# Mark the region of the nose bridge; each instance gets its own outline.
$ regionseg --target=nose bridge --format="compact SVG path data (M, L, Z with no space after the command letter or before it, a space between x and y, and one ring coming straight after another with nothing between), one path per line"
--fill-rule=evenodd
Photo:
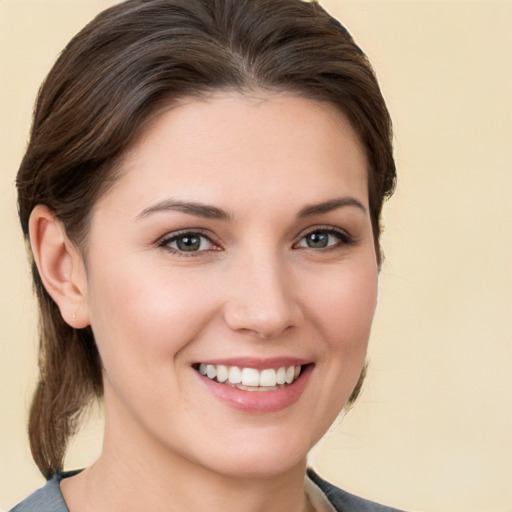
M236 264L229 284L231 288L230 299L226 305L225 316L226 321L231 329L257 335L262 338L274 338L290 327L299 325L302 319L301 309L296 296L294 282L284 257L275 248L267 247L263 244L257 248L244 254Z

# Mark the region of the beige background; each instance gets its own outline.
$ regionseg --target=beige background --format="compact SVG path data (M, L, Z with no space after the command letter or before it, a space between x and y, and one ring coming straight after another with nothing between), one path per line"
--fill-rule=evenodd
M315 450L310 459L321 474L350 491L412 511L467 512L512 512L512 239L512 34L512 2L506 1L323 0L323 4L346 25L374 63L394 120L400 186L386 210L384 243L387 259L381 277L380 303L370 348L371 368L364 394L357 405ZM26 412L35 378L36 322L22 240L17 225L13 182L27 137L32 105L39 84L62 47L83 24L113 0L0 0L0 202L1 214L0 259L0 314L2 330L0 349L0 509L7 509L43 482L31 461L25 434ZM93 459L100 445L101 422L94 419L73 445L67 468L83 466Z

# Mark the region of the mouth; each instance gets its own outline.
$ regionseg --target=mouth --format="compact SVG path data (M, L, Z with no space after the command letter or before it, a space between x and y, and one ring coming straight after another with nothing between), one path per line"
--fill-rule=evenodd
M296 403L300 398L307 386L316 364L311 361L290 357L282 357L262 359L247 357L242 357L237 359L196 362L192 367L207 391L223 403L243 413L256 414L271 413L284 410Z
M214 382L244 391L254 391L258 392L275 391L285 388L292 384L300 377L304 370L308 365L296 365L280 366L276 368L270 368L258 369L250 367L246 367L217 364L196 363L193 367L200 374Z

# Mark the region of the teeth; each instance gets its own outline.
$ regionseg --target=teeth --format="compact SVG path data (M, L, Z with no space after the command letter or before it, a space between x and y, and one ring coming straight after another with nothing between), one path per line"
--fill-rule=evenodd
M233 384L237 384L241 383L241 371L238 367L234 366L229 368L228 377L228 379L229 383Z
M251 391L280 389L276 386L293 383L299 376L301 372L301 366L297 366L281 367L277 369L270 368L259 371L253 368L240 368L236 366L214 365L201 363L198 368L200 374L220 383L228 383L244 390Z
M286 370L284 367L280 367L276 373L276 380L277 384L281 385L285 383L286 379Z
M221 383L225 382L228 378L228 369L226 366L222 365L217 365L216 371L217 375L217 381Z
M217 374L216 367L213 365L207 365L206 372L206 376L211 379L215 378ZM287 375L288 377L288 372Z
M242 384L246 386L251 386L255 387L259 386L259 373L256 369L248 368L244 368L242 371L241 377L242 381Z
M260 373L259 380L259 385L261 386L272 387L276 386L277 382L276 375L276 371L273 369L265 369Z

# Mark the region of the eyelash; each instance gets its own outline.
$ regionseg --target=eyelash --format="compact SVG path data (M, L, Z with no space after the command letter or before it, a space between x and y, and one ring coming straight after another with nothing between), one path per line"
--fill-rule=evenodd
M159 241L157 246L165 249L175 255L182 257L196 257L201 255L206 252L219 250L217 244L208 236L204 232L197 230L185 230L177 232L165 237L160 241ZM201 243L205 240L217 249L211 249L192 251L186 251L171 247L170 244L177 241L181 238L183 238L188 235L190 237L196 237L201 239Z
M196 257L202 255L207 252L220 250L218 245L210 237L200 230L184 230L167 236L158 242L158 247L163 248L180 257ZM332 250L344 245L350 245L354 243L354 239L345 231L341 229L332 227L317 227L303 234L300 238L299 242L293 244L293 248L311 249L315 251L325 251ZM207 249L191 251L187 251L176 248L170 247L170 245L186 235L190 237L196 237L202 240L200 243L205 240L215 248ZM337 238L337 243L324 247L316 248L307 246L305 247L299 247L299 244L309 236L320 233L325 234Z
M352 245L355 241L346 231L335 227L330 226L328 227L317 227L313 229L302 235L299 241L293 246L295 247L309 236L319 233L324 234L335 237L338 240L337 243L316 249L312 247L302 247L305 249L309 249L323 251L333 250L341 246Z

